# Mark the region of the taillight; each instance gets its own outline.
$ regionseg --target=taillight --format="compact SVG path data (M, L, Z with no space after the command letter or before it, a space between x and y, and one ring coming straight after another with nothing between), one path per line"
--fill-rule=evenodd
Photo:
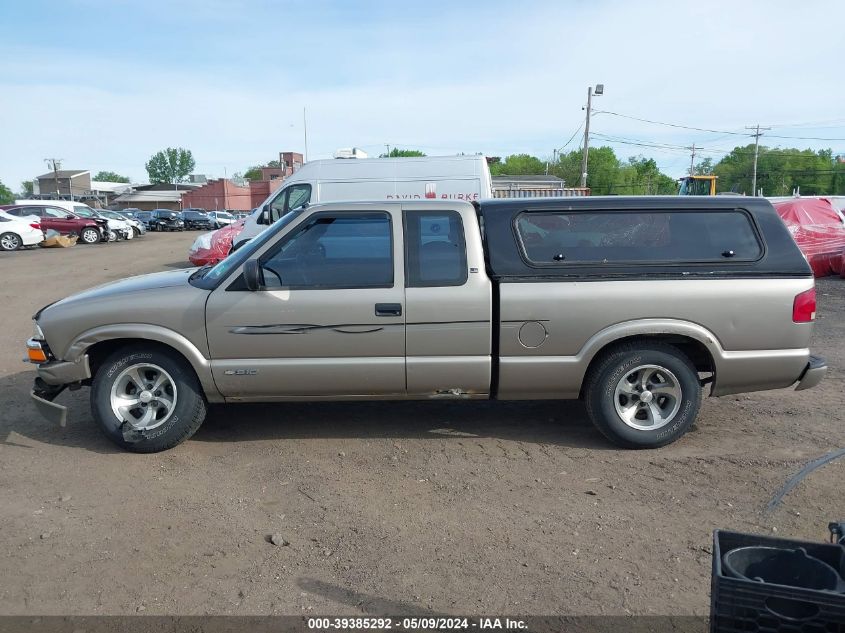
M30 223L30 227L34 229L39 230L41 229L41 224L39 223Z
M798 323L814 322L816 310L816 292L814 287L795 296L793 306L793 321Z

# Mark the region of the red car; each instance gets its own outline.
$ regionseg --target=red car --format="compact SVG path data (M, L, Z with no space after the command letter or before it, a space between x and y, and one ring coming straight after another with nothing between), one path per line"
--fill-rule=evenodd
M52 229L64 235L72 234L77 235L82 243L93 244L107 238L108 233L106 227L107 221L103 219L81 218L64 209L46 203L42 205L28 205L24 206L12 205L0 206L0 210L17 217L34 216L39 217L42 230Z

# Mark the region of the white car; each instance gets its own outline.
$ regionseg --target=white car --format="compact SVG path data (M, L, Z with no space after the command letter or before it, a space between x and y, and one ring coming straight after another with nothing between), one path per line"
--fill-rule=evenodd
M7 251L13 251L25 246L36 245L45 239L37 216L15 217L0 210L0 250Z
M125 218L117 219L104 215L101 211L92 209L85 207L77 206L74 210L75 214L81 217L90 218L96 218L98 217L107 219L107 225L109 233L109 241L117 241L123 239L133 239L135 236L135 231Z
M238 220L230 213L225 211L208 211L206 214L211 221L214 228L217 229L230 225Z
M133 233L133 237L137 237L146 234L146 227L140 221L130 217L125 216L115 211L104 209L97 210L98 215L107 219L126 223L131 227Z

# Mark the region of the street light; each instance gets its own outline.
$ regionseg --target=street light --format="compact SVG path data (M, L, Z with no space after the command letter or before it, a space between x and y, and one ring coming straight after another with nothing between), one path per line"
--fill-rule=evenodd
M585 129L583 154L582 157L581 180L581 187L584 188L587 186L587 167L588 161L589 139L591 104L591 99L593 95L600 96L604 93L604 84L597 84L593 90L592 86L588 87Z

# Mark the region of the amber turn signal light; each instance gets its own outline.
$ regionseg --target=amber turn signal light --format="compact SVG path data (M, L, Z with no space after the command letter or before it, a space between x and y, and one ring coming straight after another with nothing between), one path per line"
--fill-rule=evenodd
M47 358L45 353L42 349L38 348L36 349L32 348L28 348L28 357L30 362L38 363L42 363L47 362Z

